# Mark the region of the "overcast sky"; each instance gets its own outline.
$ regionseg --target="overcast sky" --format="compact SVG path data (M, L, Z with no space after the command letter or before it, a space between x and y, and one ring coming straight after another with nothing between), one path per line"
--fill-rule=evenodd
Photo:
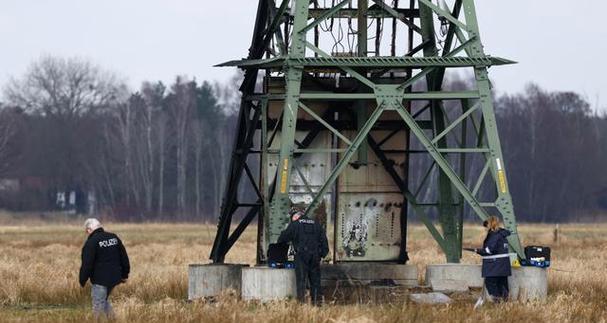
M208 0L0 0L0 86L4 85L10 76L19 76L25 71L29 63L44 54L85 57L106 68L117 72L128 79L130 85L136 88L143 80L162 80L169 83L176 75L188 75L201 80L226 80L233 75L233 70L211 67L215 64L246 56L250 42L257 0L212 1ZM550 90L573 90L584 94L594 106L607 107L607 57L607 26L604 22L607 2L598 0L476 0L483 41L488 54L512 59L519 62L517 66L496 67L491 70L491 76L500 93L519 91L529 82L535 82Z

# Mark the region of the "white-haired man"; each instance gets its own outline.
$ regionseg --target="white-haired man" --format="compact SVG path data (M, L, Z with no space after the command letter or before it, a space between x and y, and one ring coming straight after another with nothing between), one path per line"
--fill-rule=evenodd
M103 315L111 319L114 316L109 297L112 290L116 285L127 281L130 270L130 266L128 256L125 248L121 240L114 234L104 230L98 219L90 218L85 221L85 230L88 235L88 238L82 250L82 264L80 269L79 278L80 285L84 287L89 278L93 287L91 291L93 312L96 318Z

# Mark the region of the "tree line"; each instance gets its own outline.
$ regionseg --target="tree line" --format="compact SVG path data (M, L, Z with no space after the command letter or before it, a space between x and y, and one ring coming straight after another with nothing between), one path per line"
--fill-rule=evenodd
M19 178L19 190L2 190L2 207L17 210L49 210L61 208L59 199L64 199L63 204L73 204L76 212L85 212L92 203L99 211L123 217L148 218L161 215L177 219L200 217L204 214L217 214L220 207L224 175L228 164L238 96L232 84L202 82L178 76L172 84L144 82L138 91L130 94L124 82L114 75L85 60L46 57L31 65L23 78L11 80L4 90L4 102L0 119L0 178L8 179Z
M512 194L516 209L523 216L523 220L545 222L564 220L591 220L607 213L607 135L607 115L592 109L591 105L579 93L569 92L549 92L536 85L529 85L523 93L501 96L496 103L498 123L505 157L508 167Z
M149 219L214 219L219 213L235 133L240 100L237 85L238 77L224 84L177 77L170 85L159 82L145 82L133 93L119 77L85 60L74 58L45 57L32 64L21 78L13 79L4 87L3 100L0 104L0 208L22 211L63 209L72 204L74 212L95 211L113 215L118 218ZM603 168L607 163L607 117L592 111L590 104L580 95L572 92L550 92L532 84L523 92L496 98L496 113L514 201L519 221L563 221L607 211L607 173Z

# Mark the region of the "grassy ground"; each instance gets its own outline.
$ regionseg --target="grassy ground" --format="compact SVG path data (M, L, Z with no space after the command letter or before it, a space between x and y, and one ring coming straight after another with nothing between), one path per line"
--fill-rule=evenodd
M248 321L271 322L426 322L434 321L459 322L494 321L505 322L537 321L544 322L607 322L607 225L561 225L561 237L559 245L553 243L553 226L535 225L524 225L519 228L525 244L545 244L553 246L553 266L549 271L550 296L545 303L511 303L485 306L482 310L473 311L471 298L463 298L450 305L436 306L422 306L409 303L406 298L393 300L390 304L327 305L319 309L290 302L259 304L242 302L229 295L225 295L215 302L186 302L187 288L187 265L191 263L205 263L211 246L214 226L183 224L110 224L106 225L107 229L119 234L127 246L133 269L129 282L116 288L112 298L119 321L130 322L241 322ZM85 236L81 226L67 223L55 224L36 223L24 227L11 221L0 225L0 321L16 321L79 322L90 319L90 287L82 289L77 282L80 252ZM427 264L444 262L436 245L422 226L410 227L409 247L412 264L419 265L420 271ZM255 263L255 230L251 227L228 257L227 262L242 263ZM479 244L483 232L477 227L467 227L465 239L467 245ZM463 262L474 263L479 260L472 255L466 255Z

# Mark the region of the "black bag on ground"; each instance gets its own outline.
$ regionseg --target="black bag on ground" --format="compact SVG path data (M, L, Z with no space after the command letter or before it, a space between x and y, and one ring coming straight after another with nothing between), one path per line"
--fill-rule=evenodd
M551 261L550 257L551 253L550 247L534 246L528 246L524 248L525 254L525 255L528 260L534 260L543 258L542 261Z

